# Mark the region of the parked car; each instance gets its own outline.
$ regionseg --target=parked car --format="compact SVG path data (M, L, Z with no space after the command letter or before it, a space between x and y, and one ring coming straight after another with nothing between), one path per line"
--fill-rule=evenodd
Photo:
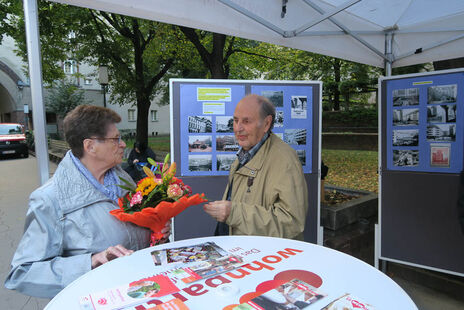
M23 126L21 124L13 123L0 123L0 155L21 155L26 158L29 156L28 149L26 142L26 138Z

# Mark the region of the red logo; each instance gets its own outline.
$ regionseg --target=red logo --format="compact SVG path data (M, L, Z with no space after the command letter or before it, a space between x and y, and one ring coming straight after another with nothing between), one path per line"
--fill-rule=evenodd
M352 300L351 302L353 307L355 308L359 308L362 309L367 310L367 309L364 304L361 303L355 300Z
M102 305L106 305L107 303L107 302L106 298L102 298L98 300L98 304Z

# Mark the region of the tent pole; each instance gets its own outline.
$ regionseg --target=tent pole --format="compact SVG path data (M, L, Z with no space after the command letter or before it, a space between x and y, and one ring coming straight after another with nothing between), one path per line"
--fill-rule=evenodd
M392 45L393 35L391 32L387 32L385 36L385 54L387 57L387 59L385 61L385 75L387 76L391 76L392 74L392 61L393 57L392 52Z
M38 16L38 11L37 0L23 0L24 7L26 35L28 59L29 72L32 106L33 113L32 113L34 129L35 148L41 186L49 179L49 166L48 151L46 133L45 111L43 101L42 72L39 37Z

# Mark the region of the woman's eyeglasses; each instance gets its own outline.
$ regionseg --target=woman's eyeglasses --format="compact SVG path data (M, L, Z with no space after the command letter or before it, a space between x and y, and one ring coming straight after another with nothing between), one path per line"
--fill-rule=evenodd
M112 140L114 144L120 145L119 144L121 143L122 137L120 136L116 137L110 138L105 137L103 138L96 137L90 138L88 139L103 140Z

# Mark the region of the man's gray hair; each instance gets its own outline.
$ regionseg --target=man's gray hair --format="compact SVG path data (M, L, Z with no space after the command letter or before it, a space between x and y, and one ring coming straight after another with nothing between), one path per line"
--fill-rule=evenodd
M267 116L271 115L272 117L271 124L269 130L269 132L273 129L274 125L276 112L275 107L270 101L269 99L263 96L258 95L254 94L251 94L247 96L254 98L260 106L260 115L262 120L264 120Z

